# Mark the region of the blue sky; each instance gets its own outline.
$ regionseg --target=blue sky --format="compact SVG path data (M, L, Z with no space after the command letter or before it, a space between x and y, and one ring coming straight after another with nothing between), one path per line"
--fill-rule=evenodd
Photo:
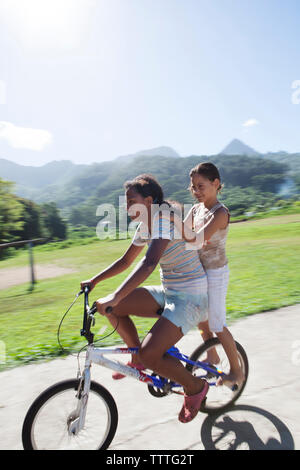
M172 147L181 155L211 155L219 152L235 137L262 152L285 150L291 152L300 152L300 82L299 33L300 5L298 0L15 0L0 0L0 157L28 165L41 165L53 160L69 159L76 163L99 162L142 150L164 145Z

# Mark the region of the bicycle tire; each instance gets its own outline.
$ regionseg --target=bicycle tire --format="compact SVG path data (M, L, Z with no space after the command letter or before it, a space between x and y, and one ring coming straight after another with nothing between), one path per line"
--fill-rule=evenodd
M37 397L30 407L24 419L22 431L22 440L24 450L43 450L38 448L37 448L34 437L34 427L40 410L53 398L64 392L73 390L75 396L79 386L80 381L77 379L72 379L59 382L48 388ZM95 450L104 450L108 448L113 439L117 429L118 423L118 410L114 399L107 389L98 383L91 380L90 392L94 392L95 396L100 398L104 403L108 418L107 417L108 422L103 440ZM65 431L67 435L67 426L66 425ZM51 436L51 429L49 429L49 433Z
M215 387L220 395L224 392L224 393L228 394L229 398L225 403L220 402L220 403L214 401L213 406L210 402L210 390L208 393L206 400L203 401L200 411L208 414L212 414L229 409L236 402L243 392L247 382L249 371L249 366L248 359L246 353L241 344L235 341L238 353L240 363L244 373L245 378L242 385L235 391L232 391L232 395L229 395L231 391L225 385L217 387ZM225 354L225 352L219 339L217 338L211 338L204 343L197 347L190 356L189 359L195 362L210 349L220 346ZM187 364L185 368L194 374L197 368L191 364Z

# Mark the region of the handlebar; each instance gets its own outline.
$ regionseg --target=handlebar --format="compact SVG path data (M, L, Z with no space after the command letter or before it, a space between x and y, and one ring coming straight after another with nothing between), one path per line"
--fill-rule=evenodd
M92 343L94 337L93 333L91 333L90 329L95 320L93 315L97 312L97 308L96 303L95 301L90 309L88 302L88 295L91 289L87 286L85 286L78 294L78 296L84 293L85 298L84 301L84 310L83 327L81 331L81 336L85 336L89 343ZM107 306L109 307L106 307L105 312L108 314L112 313L113 309L111 306Z
M92 307L90 308L88 313L92 315L97 312L96 302L94 302ZM86 295L90 292L90 287L86 286L85 285L84 289L79 292L78 295L80 295L83 293L87 294ZM106 307L105 312L108 314L112 313L113 309L111 306L107 306L109 307ZM87 307L89 306L87 305L86 305Z

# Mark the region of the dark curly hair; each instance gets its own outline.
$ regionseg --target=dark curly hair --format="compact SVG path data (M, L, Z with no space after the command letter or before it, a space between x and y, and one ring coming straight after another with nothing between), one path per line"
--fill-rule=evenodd
M124 186L126 191L130 189L134 189L134 190L145 198L152 195L154 205L155 204L161 204L166 201L164 201L164 196L162 188L155 178L151 175L147 174L143 174L136 176L133 180L125 182Z

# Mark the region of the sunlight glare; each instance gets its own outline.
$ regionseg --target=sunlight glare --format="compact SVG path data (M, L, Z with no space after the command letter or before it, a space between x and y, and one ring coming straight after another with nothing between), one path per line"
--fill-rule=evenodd
M1 15L13 30L24 46L35 48L48 47L52 48L57 46L70 48L78 46L87 32L92 9L95 5L95 0L2 0L0 8Z

